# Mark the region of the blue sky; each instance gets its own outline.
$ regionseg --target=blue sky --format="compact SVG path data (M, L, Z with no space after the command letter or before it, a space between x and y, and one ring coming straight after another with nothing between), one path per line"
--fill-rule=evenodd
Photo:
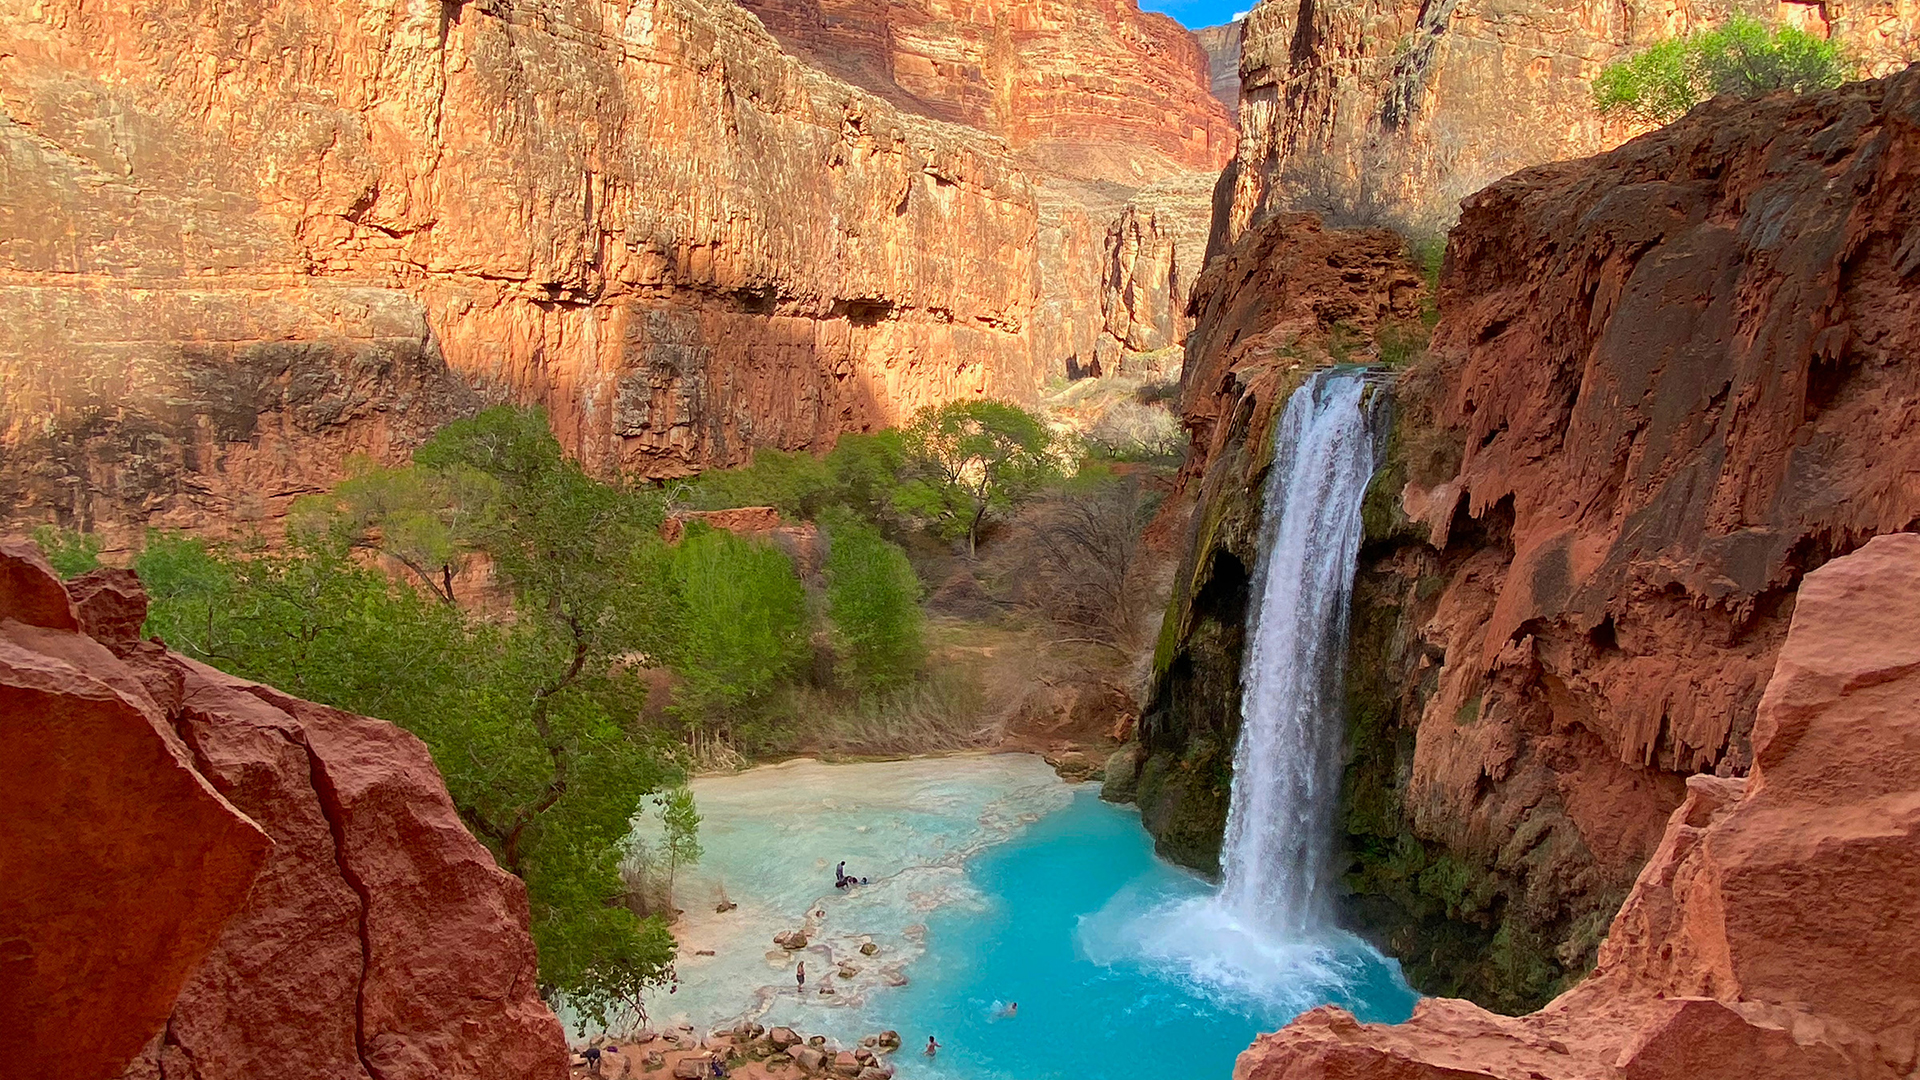
M1191 29L1222 24L1251 7L1252 0L1140 0L1139 6L1144 10L1161 12L1169 15Z

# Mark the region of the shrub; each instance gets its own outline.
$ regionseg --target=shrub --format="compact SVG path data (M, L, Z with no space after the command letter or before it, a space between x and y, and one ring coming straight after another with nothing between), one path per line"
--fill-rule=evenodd
M1735 16L1719 27L1659 43L1604 68L1593 84L1596 107L1602 112L1623 112L1649 123L1668 124L1706 98L1723 93L1754 97L1778 91L1801 93L1838 86L1852 76L1853 66L1835 43L1787 26L1770 30L1751 16Z
M678 597L680 633L668 648L670 662L686 681L676 696L675 708L688 716L749 708L768 695L778 683L801 666L807 655L805 592L787 556L769 544L693 523L672 556L672 573Z
M834 639L844 658L847 682L864 692L883 691L912 682L925 658L922 612L919 607L920 584L904 551L883 538L877 530L843 510L826 516L830 548L826 567L828 616L832 623Z

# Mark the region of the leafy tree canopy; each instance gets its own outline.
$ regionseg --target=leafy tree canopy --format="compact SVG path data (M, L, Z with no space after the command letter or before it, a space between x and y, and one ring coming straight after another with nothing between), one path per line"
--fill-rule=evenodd
M970 552L976 550L980 532L991 517L1008 514L1056 475L1052 436L1040 418L1016 405L992 400L955 402L922 410L902 433L905 478L892 500L896 509L927 523L943 536L967 538Z
M1657 44L1604 68L1594 83L1595 105L1603 112L1622 112L1652 124L1671 123L1705 98L1724 93L1754 97L1778 91L1805 92L1836 87L1852 76L1853 66L1836 43L1790 27L1771 28L1749 16L1734 16L1721 26Z
M835 641L845 662L847 682L863 692L884 691L911 683L925 660L924 621L919 604L921 585L904 551L882 537L879 531L842 508L823 518L829 536L827 607Z
M634 672L637 662L667 653L676 639L681 605L668 550L658 537L659 499L651 493L593 480L563 455L539 412L500 408L447 427L421 448L411 469L364 469L328 497L301 506L282 552L237 553L178 538L154 535L135 564L152 597L148 629L189 655L314 700L400 723L427 742L466 823L528 887L543 982L591 1017L619 1004L637 1005L640 989L671 979L674 948L665 926L626 909L620 863L632 817L650 793L674 786L681 776L672 747L636 726L645 687ZM473 553L485 554L515 599L514 617L493 622L451 605L451 566ZM428 591L398 583L355 552L368 549L399 560Z

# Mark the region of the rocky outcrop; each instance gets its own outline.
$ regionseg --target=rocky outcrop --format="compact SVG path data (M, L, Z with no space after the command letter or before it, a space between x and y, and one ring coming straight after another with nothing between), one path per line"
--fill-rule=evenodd
M1911 0L1811 4L1750 0L1673 5L1634 1L1599 10L1549 5L1502 6L1452 0L1262 0L1247 17L1240 73L1242 139L1230 172L1231 211L1215 224L1228 242L1267 214L1291 209L1321 212L1331 220L1391 224L1421 232L1437 231L1455 218L1459 200L1507 173L1539 163L1591 154L1615 146L1639 129L1624 120L1603 118L1592 108L1591 81L1604 65L1650 43L1718 23L1735 11L1773 22L1793 23L1840 42L1870 75L1887 75L1920 56L1920 5Z
M1241 18L1222 25L1196 29L1194 33L1208 59L1211 93L1228 107L1229 114L1238 122L1241 83L1239 71L1241 54L1241 33L1245 18Z
M1538 1007L1581 974L1695 773L1741 777L1753 760L1754 716L1807 572L1881 534L1919 529L1920 370L1908 358L1920 345L1920 209L1911 201L1920 146L1920 70L1811 97L1709 103L1683 121L1599 157L1523 171L1469 200L1451 239L1431 348L1394 385L1397 422L1364 512L1368 533L1354 593L1347 714L1351 752L1339 825L1349 846L1344 917L1401 961L1416 987L1514 1012ZM1249 556L1240 550L1277 392L1249 401L1233 368L1273 347L1214 329L1206 307L1191 338L1184 410L1196 440L1186 483L1200 486L1196 555L1157 657L1164 673L1142 732L1195 782L1180 790L1224 793L1226 740L1238 718L1238 623ZM1205 864L1225 802L1209 796L1190 803L1190 836L1163 849ZM1233 306L1254 313L1276 287L1255 280ZM1317 275L1321 252L1272 253Z
M1356 753L1347 826L1356 854L1357 918L1400 952L1429 964L1429 989L1458 988L1510 1008L1538 1001L1580 970L1694 772L1741 776L1752 761L1755 714L1806 572L1880 534L1920 528L1920 448L1909 435L1920 418L1920 293L1913 288L1920 209L1910 201L1920 140L1920 70L1804 99L1711 103L1686 120L1599 158L1522 172L1470 200L1452 237L1426 382L1407 386L1400 432L1378 494L1399 490L1406 519L1381 499L1355 605L1355 668L1374 675L1353 685Z
M66 593L30 545L0 544L0 765L0 1001L0 1050L9 1076L116 1076L165 1022L181 989L216 944L226 919L242 906L272 843L263 830L213 788L140 682L95 641L82 635Z
M565 1075L565 1046L559 1024L538 997L525 891L465 830L422 743L389 724L312 704L225 675L138 639L146 601L129 571L95 571L66 590L29 549L7 546L0 559L0 690L13 723L0 732L8 887L3 950L7 1015L32 1021L5 1025L10 1060L28 1076L68 1071L134 1077L242 1078L278 1072L384 1080L434 1076L521 1078ZM70 610L45 602L56 594L73 598Z
M904 3L869 0L744 0L784 45L837 77L882 96L898 107L1000 135L1042 174L1069 178L1139 184L1184 171L1219 169L1232 153L1236 135L1226 107L1212 95L1208 57L1192 34L1164 14L1141 12L1134 0L1018 0L1002 5L965 7L915 0Z
M1545 1080L1700 1080L1807 1077L1892 1078L1910 1075L1920 1062L1920 948L1906 919L1920 893L1920 632L1920 535L1885 535L1807 575L1758 713L1752 773L1744 779L1695 775L1609 933L1592 976L1539 1012L1518 1019L1494 1015L1461 1000L1425 999L1404 1026L1362 1025L1337 1008L1316 1009L1277 1034L1262 1036L1235 1066L1235 1080L1291 1080L1362 1075L1415 1078L1536 1077Z

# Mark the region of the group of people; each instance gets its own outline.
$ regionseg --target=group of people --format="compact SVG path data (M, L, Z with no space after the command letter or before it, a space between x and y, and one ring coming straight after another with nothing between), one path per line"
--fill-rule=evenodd
M863 885L868 883L868 879L864 877L855 877L845 874L845 860L837 864L835 872L835 888L844 889L852 885L859 884Z

